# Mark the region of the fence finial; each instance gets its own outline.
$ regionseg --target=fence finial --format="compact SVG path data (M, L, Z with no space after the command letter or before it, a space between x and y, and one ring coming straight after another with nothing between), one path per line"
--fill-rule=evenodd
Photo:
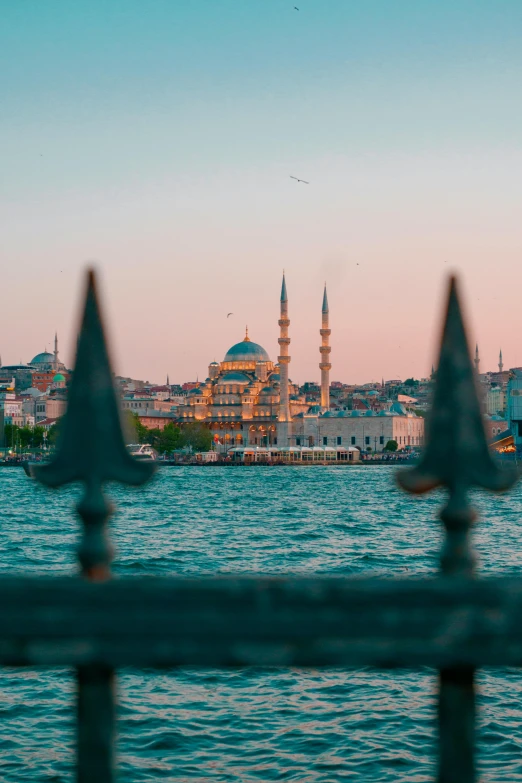
M419 465L412 469L400 473L398 477L399 484L409 492L422 493L441 485L446 486L452 493L457 487L466 492L472 485L495 491L502 491L513 485L517 476L516 471L509 466L503 469L496 465L489 451L485 434L475 375L471 361L458 295L456 278L450 278L447 310L443 331L432 408L427 424L427 444Z
M115 392L113 378L98 301L94 271L89 271L83 319L79 335L76 360L69 393L68 409L61 423L63 427L59 440L57 454L52 463L35 468L35 477L44 484L55 487L74 481L99 482L114 480L127 484L139 485L149 478L153 471L152 465L137 462L128 453L123 438L119 407Z
M68 409L61 423L62 429L59 437L56 457L48 464L34 468L34 477L46 486L57 487L77 480L85 483L84 495L78 507L78 511L84 523L84 534L79 553L83 573L90 578L106 578L109 573L111 550L104 533L105 525L111 509L102 492L102 483L111 480L133 485L143 484L151 475L155 466L145 463L139 463L130 456L125 445L111 367L98 303L94 273L89 270L83 319L79 335L75 367L69 392Z

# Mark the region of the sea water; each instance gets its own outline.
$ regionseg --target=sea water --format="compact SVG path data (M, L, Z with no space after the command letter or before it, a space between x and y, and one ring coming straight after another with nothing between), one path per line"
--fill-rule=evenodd
M121 781L215 781L246 783L257 781L432 781L435 774L435 675L434 671L312 670L250 668L241 671L183 670L170 673L123 669L118 674L118 761ZM436 573L442 537L437 511L444 498L440 491L423 498L410 498L396 487L392 467L316 467L302 468L162 467L149 485L143 489L108 488L117 508L109 531L116 549L114 572L123 576L182 574L256 573L429 575ZM74 753L74 682L70 670L29 670L0 668L0 774L2 781L72 781ZM0 471L0 573L66 574L75 572L79 524L72 511L79 489L45 490L16 469ZM522 781L522 675L515 669L486 670L478 674L479 764L482 781ZM522 489L518 487L505 496L473 495L480 514L474 536L481 572L518 574L522 564Z

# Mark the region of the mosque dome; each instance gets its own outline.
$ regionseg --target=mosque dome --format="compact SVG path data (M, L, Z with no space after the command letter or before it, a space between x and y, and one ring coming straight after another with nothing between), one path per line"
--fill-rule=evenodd
M220 384L225 383L229 383L248 384L251 382L249 377L243 373L237 372L232 371L227 373L220 378L219 381Z
M65 382L65 378L63 374L59 373L58 373L54 376L53 381L54 383L63 382Z
M224 362L234 362L238 361L255 362L269 362L270 360L268 355L264 348L258 344L250 340L247 333L243 341L237 343L230 348L224 358Z
M34 357L30 363L32 365L39 365L50 364L54 363L55 358L54 355L48 352L43 352L38 354Z

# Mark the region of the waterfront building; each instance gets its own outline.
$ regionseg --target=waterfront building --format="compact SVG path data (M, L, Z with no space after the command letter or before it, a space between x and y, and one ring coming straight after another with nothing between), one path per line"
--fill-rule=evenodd
M522 368L513 369L511 377L507 385L506 398L507 420L509 429L513 437L514 445L517 451L522 449Z
M389 411L382 410L376 414L371 408L364 411L356 409L349 411L332 411L322 412L319 407L312 408L307 412L295 418L294 428L296 446L353 446L365 451L382 452L389 441L396 441L399 450L409 447L420 447L424 442L424 418L406 410L401 404L394 403Z
M505 389L501 386L491 386L486 393L486 413L490 415L502 415L505 413L506 403L506 394Z

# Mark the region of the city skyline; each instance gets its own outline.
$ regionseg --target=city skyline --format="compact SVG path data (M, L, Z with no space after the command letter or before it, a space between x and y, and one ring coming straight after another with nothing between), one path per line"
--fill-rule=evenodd
M277 357L278 285L284 267L289 286L292 351L291 378L297 382L319 379L318 356L322 286L327 281L330 310L332 379L357 383L385 378L428 375L434 358L446 278L450 270L460 273L472 341L480 346L482 369L495 369L500 347L507 367L520 365L518 301L522 231L518 214L521 106L517 97L522 58L518 40L522 9L516 2L417 3L353 5L342 2L300 4L300 12L276 0L249 6L231 1L201 4L158 2L146 10L135 0L107 5L95 0L87 4L56 3L51 14L37 2L6 7L0 37L3 106L1 199L4 302L0 314L0 353L5 364L27 361L59 332L64 362L72 364L75 320L85 265L94 261L99 270L116 372L145 379L193 379L241 338L247 322L253 339Z

